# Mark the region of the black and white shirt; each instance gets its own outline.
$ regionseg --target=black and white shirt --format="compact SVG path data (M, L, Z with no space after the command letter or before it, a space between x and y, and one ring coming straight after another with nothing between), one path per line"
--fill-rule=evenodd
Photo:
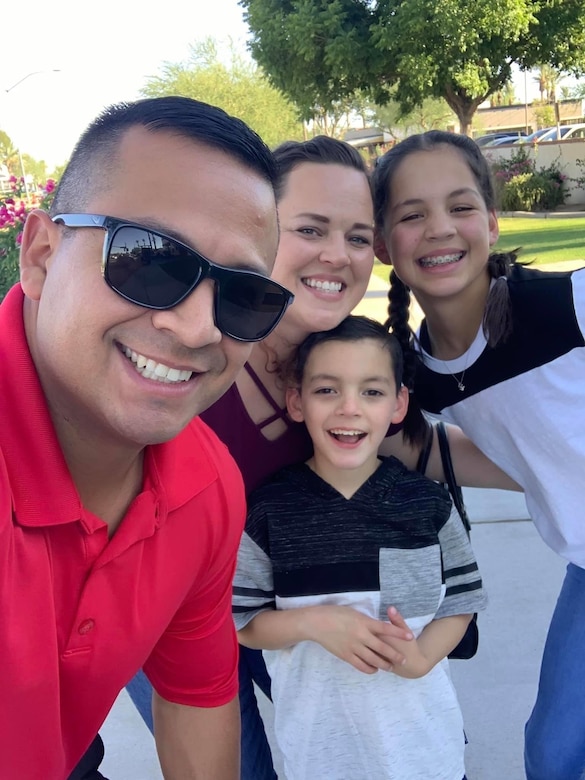
M482 327L467 352L455 360L442 362L429 354L429 343L424 322L419 333L424 364L416 378L415 393L423 409L461 427L483 452L524 488L528 509L542 537L551 548L575 564L585 566L585 270L568 273L546 272L516 266L508 280L513 316L513 333L507 341L493 349L488 347ZM464 370L465 391L460 392L453 375L459 377Z
M387 620L387 608L394 604L417 636L432 619L482 610L487 600L465 529L444 489L405 467L394 458L388 458L352 498L348 500L304 465L287 468L251 496L246 530L241 543L234 585L234 615L237 628L242 628L260 611L326 604L347 605L379 620ZM445 659L423 678L408 681L391 673L364 674L327 652L317 643L306 641L284 650L264 652L272 682L276 737L283 754L287 779L326 778L333 780L429 780L461 780L464 774L464 739L462 718Z

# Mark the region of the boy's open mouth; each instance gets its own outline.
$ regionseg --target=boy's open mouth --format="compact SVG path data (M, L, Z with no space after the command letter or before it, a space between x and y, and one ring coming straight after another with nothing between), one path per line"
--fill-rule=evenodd
M338 441L344 443L356 443L365 437L367 433L357 430L331 429L328 433Z

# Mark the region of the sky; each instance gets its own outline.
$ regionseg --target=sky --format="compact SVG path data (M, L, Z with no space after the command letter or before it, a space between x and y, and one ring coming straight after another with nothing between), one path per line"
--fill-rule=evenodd
M139 91L149 77L159 74L163 62L179 62L188 58L190 45L211 36L221 43L231 39L244 50L247 32L237 0L164 0L160 3L138 2L134 0L102 0L87 4L65 0L27 0L2 36L2 67L0 71L0 128L8 133L15 146L38 160L45 160L49 169L66 161L78 137L103 108L115 102L140 98Z
M248 32L237 0L165 0L157 4L132 0L99 0L95 3L81 4L76 0L28 0L2 37L2 67L0 71L0 128L8 133L16 147L38 160L45 160L49 171L66 161L78 138L85 128L106 106L119 101L136 99L149 76L156 76L165 62L181 62L189 56L189 46L211 36L221 44L232 41L244 51ZM524 77L516 79L517 100L524 101ZM529 99L536 96L536 86L528 76Z

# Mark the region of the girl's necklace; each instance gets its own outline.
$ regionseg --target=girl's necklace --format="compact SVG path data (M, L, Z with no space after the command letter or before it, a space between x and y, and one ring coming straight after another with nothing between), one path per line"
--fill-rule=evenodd
M466 369L464 369L464 370L461 374L461 375L458 379L456 375L449 372L452 377L456 383L457 387L460 392L464 392L465 390L464 379Z
M457 387L460 392L465 392L465 387L464 380L465 374L469 365L470 356L468 354L465 366L458 379L457 375L450 371L449 367L445 361L441 361L447 370L449 374L457 384Z

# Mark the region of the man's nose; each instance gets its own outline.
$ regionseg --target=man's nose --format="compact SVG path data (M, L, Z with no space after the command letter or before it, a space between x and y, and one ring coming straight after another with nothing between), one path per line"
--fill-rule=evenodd
M193 349L200 348L219 343L222 338L222 334L215 324L214 317L214 284L212 280L206 279L198 285L186 299L171 309L158 311L152 310L152 322L155 328L171 332L181 344Z

